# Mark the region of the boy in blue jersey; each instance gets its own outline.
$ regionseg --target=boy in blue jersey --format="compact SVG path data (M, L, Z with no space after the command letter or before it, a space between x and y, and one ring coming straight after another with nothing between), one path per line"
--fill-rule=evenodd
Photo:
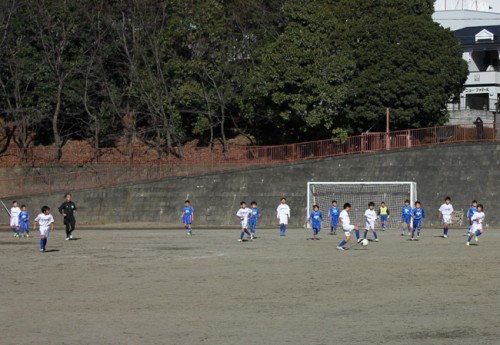
M308 218L308 222L311 221L311 223L313 230L313 240L318 240L317 236L321 230L321 223L323 220L322 214L319 210L319 206L317 205L313 205L313 210Z
M20 235L21 237L25 237L24 232L26 232L26 237L29 238L29 214L26 208L26 205L22 205L21 208L21 212L19 215L19 223Z
M471 206L468 211L467 216L467 217L469 224L467 235L470 235L472 224L472 219L471 219L475 212L477 212L477 201L475 200L473 200Z
M249 221L249 223L251 234L251 239L254 239L255 237L256 228L257 222L258 217L260 217L260 211L257 206L257 202L253 201L251 203L251 208L252 216Z
M186 235L191 237L192 233L192 223L194 220L194 210L192 206L191 205L189 200L186 200L182 215L183 223L186 230Z
M400 235L404 236L407 229L408 231L408 235L411 235L411 229L410 231L411 225L411 215L412 207L410 206L410 202L409 200L405 200L404 205L402 208L402 234Z
M411 212L411 216L413 220L413 228L411 234L411 238L412 242L414 240L415 230L417 231L417 238L420 238L421 226L422 219L425 218L425 214L424 210L421 206L421 202L417 201L415 203L415 208L413 208Z
M334 200L332 201L332 205L329 211L329 215L328 215L331 220L331 230L330 234L332 235L336 235L337 225L338 225L340 212L339 208L337 206L337 202L338 201Z

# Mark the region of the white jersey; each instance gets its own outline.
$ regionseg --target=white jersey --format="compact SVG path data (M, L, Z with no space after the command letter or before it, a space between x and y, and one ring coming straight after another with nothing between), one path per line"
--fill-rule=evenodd
M288 224L288 220L290 217L290 207L286 204L280 204L277 208L277 217L279 220L280 224Z
M377 218L377 214L375 210L373 210L367 209L364 214L364 218L365 217L367 222L373 223L375 222Z
M485 216L484 212L475 212L471 218L472 224L472 228L475 230L482 229L482 224L483 224L485 220Z
M20 208L16 206L17 207L12 207L10 211L10 225L11 227L15 227L19 226L19 216L21 212L21 210Z
M248 220L251 216L252 214L252 210L249 208L240 208L236 214L239 218L240 216L241 223L241 227L246 229L248 225Z
M50 230L50 226L53 222L54 224L54 219L52 215L51 214L45 215L44 213L40 213L35 219L34 221L39 223L39 230L41 235L47 238L49 235Z
M350 218L349 213L345 210L344 210L340 213L339 218L342 222L342 226L345 234L346 236L350 236L350 232L355 229L354 225L351 225L350 222Z
M448 216L452 215L452 214L454 210L452 205L444 203L440 206L439 210L442 214L443 216L447 215Z

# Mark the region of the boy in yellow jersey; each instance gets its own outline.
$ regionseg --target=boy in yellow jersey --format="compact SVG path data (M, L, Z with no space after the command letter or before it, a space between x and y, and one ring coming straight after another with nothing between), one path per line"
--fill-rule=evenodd
M390 215L389 209L388 208L385 203L386 202L381 202L381 206L380 204L378 215L380 216L380 219L383 232L384 231L387 229L387 221Z

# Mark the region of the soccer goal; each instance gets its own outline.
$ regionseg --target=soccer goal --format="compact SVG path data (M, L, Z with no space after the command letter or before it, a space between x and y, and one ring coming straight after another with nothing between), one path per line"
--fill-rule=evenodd
M410 200L412 207L417 199L417 187L416 182L307 182L307 215L311 212L312 206L316 204L319 206L325 220L326 220L332 201L336 199L339 210L343 210L343 205L347 202L351 204L351 213L350 211L351 224L364 226L364 212L368 208L368 202L374 202L377 213L381 202L385 202L390 214L388 221L388 228L400 227L401 223L401 210L405 200Z

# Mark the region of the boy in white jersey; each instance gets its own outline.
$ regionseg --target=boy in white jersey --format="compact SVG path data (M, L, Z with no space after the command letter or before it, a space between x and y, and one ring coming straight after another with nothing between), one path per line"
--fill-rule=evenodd
M344 209L340 214L339 219L341 223L345 235L345 239L341 241L337 247L336 248L343 251L344 249L344 245L345 245L350 241L350 237L351 231L355 230L356 237L358 242L362 239L360 239L359 227L354 225L350 225L350 219L349 212L351 208L351 206L348 202L344 204Z
M250 234L250 233L247 228L248 228L248 222L249 220L252 216L252 210L246 207L246 203L247 202L243 201L241 203L241 207L236 214L236 216L240 218L241 229L241 233L240 237L239 242L243 242L244 234L246 233L250 239L253 239L253 234Z
M12 201L12 206L10 212L10 226L12 230L14 233L14 237L19 237L19 216L21 212L21 210L18 206L18 205L17 201Z
M439 211L439 219L442 220L443 226L443 238L448 238L448 227L452 220L452 214L454 210L452 205L451 204L451 199L449 196L445 198L445 203L440 206Z
M477 205L477 211L472 215L471 220L472 223L470 233L466 245L469 246L471 240L474 236L476 242L477 240L478 242L478 238L483 232L483 228L482 224L484 223L485 219L484 209L482 204L478 204L480 205Z
M277 208L277 218L279 219L280 229L280 236L286 236L286 227L288 223L288 221L290 217L290 208L286 203L286 198L282 197L284 198L281 198L281 203Z
M368 209L366 210L364 214L365 220L365 227L364 238L366 239L367 235L370 230L372 231L375 239L375 242L378 242L378 238L377 233L375 230L375 222L378 217L377 218L377 213L374 209L375 205L373 201L368 204Z
M39 225L40 237L40 252L45 252L48 237L51 230L54 231L54 219L50 212L50 208L47 206L43 206L41 210L42 212L35 218L34 223L33 229L36 230L36 223L40 224Z

